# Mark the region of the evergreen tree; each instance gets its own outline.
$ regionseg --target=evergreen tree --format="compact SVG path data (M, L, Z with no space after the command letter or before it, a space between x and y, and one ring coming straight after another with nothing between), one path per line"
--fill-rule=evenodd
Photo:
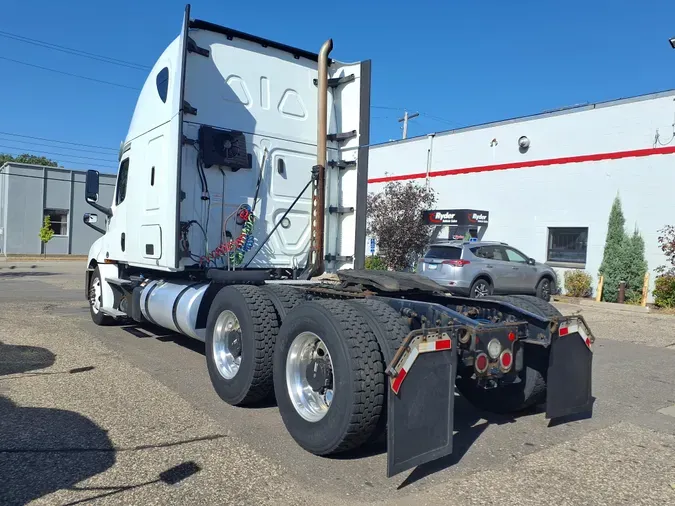
M612 205L608 222L608 228L604 250L603 260L599 269L599 275L604 276L604 283L603 287L602 300L610 302L617 302L620 282L625 280L626 274L625 269L626 263L625 259L628 247L628 240L624 231L625 219L622 210L621 204L618 194Z
M626 265L625 266L627 290L626 291L626 300L635 303L641 300L645 273L647 272L648 266L645 256L645 243L636 226L633 234L628 240L628 247L626 251L625 258Z

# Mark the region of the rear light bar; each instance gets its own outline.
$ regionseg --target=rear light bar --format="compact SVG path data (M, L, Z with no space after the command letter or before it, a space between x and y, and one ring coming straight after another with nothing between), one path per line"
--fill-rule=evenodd
M461 267L465 265L470 264L470 261L461 259L457 259L459 260L445 260L441 263L445 264L450 265L457 267Z

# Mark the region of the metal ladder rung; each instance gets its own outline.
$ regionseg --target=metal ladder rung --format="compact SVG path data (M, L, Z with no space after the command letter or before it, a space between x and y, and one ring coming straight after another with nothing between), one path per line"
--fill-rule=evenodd
M342 170L350 168L355 168L357 164L357 162L355 161L339 160L331 160L326 163L329 167L333 168L337 167L337 168Z
M343 84L346 84L355 81L355 77L354 73L349 75L337 78L330 78L326 81L329 88L335 88ZM313 84L318 87L318 79L313 79Z
M338 133L328 134L327 136L327 140L333 142L341 142L349 140L357 136L357 130L353 130L351 131Z

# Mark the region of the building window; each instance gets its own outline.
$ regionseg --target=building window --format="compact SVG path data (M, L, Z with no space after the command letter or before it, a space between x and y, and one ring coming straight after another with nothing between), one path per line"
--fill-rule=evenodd
M549 232L547 254L547 262L551 263L572 264L575 266L581 266L585 265L586 261L588 237L588 228L582 228L549 228Z
M45 209L44 216L49 216L51 224L51 228L53 231L55 236L68 236L68 211L64 210Z

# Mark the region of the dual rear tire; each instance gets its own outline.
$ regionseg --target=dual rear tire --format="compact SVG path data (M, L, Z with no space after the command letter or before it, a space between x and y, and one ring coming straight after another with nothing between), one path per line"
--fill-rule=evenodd
M220 398L232 405L255 404L275 396L281 417L289 433L300 446L315 455L327 455L347 451L381 438L386 429L386 394L385 359L393 355L408 331L394 310L379 301L304 300L296 290L278 285L260 286L232 286L224 288L217 294L211 306L207 321L206 344L206 361L212 383Z

